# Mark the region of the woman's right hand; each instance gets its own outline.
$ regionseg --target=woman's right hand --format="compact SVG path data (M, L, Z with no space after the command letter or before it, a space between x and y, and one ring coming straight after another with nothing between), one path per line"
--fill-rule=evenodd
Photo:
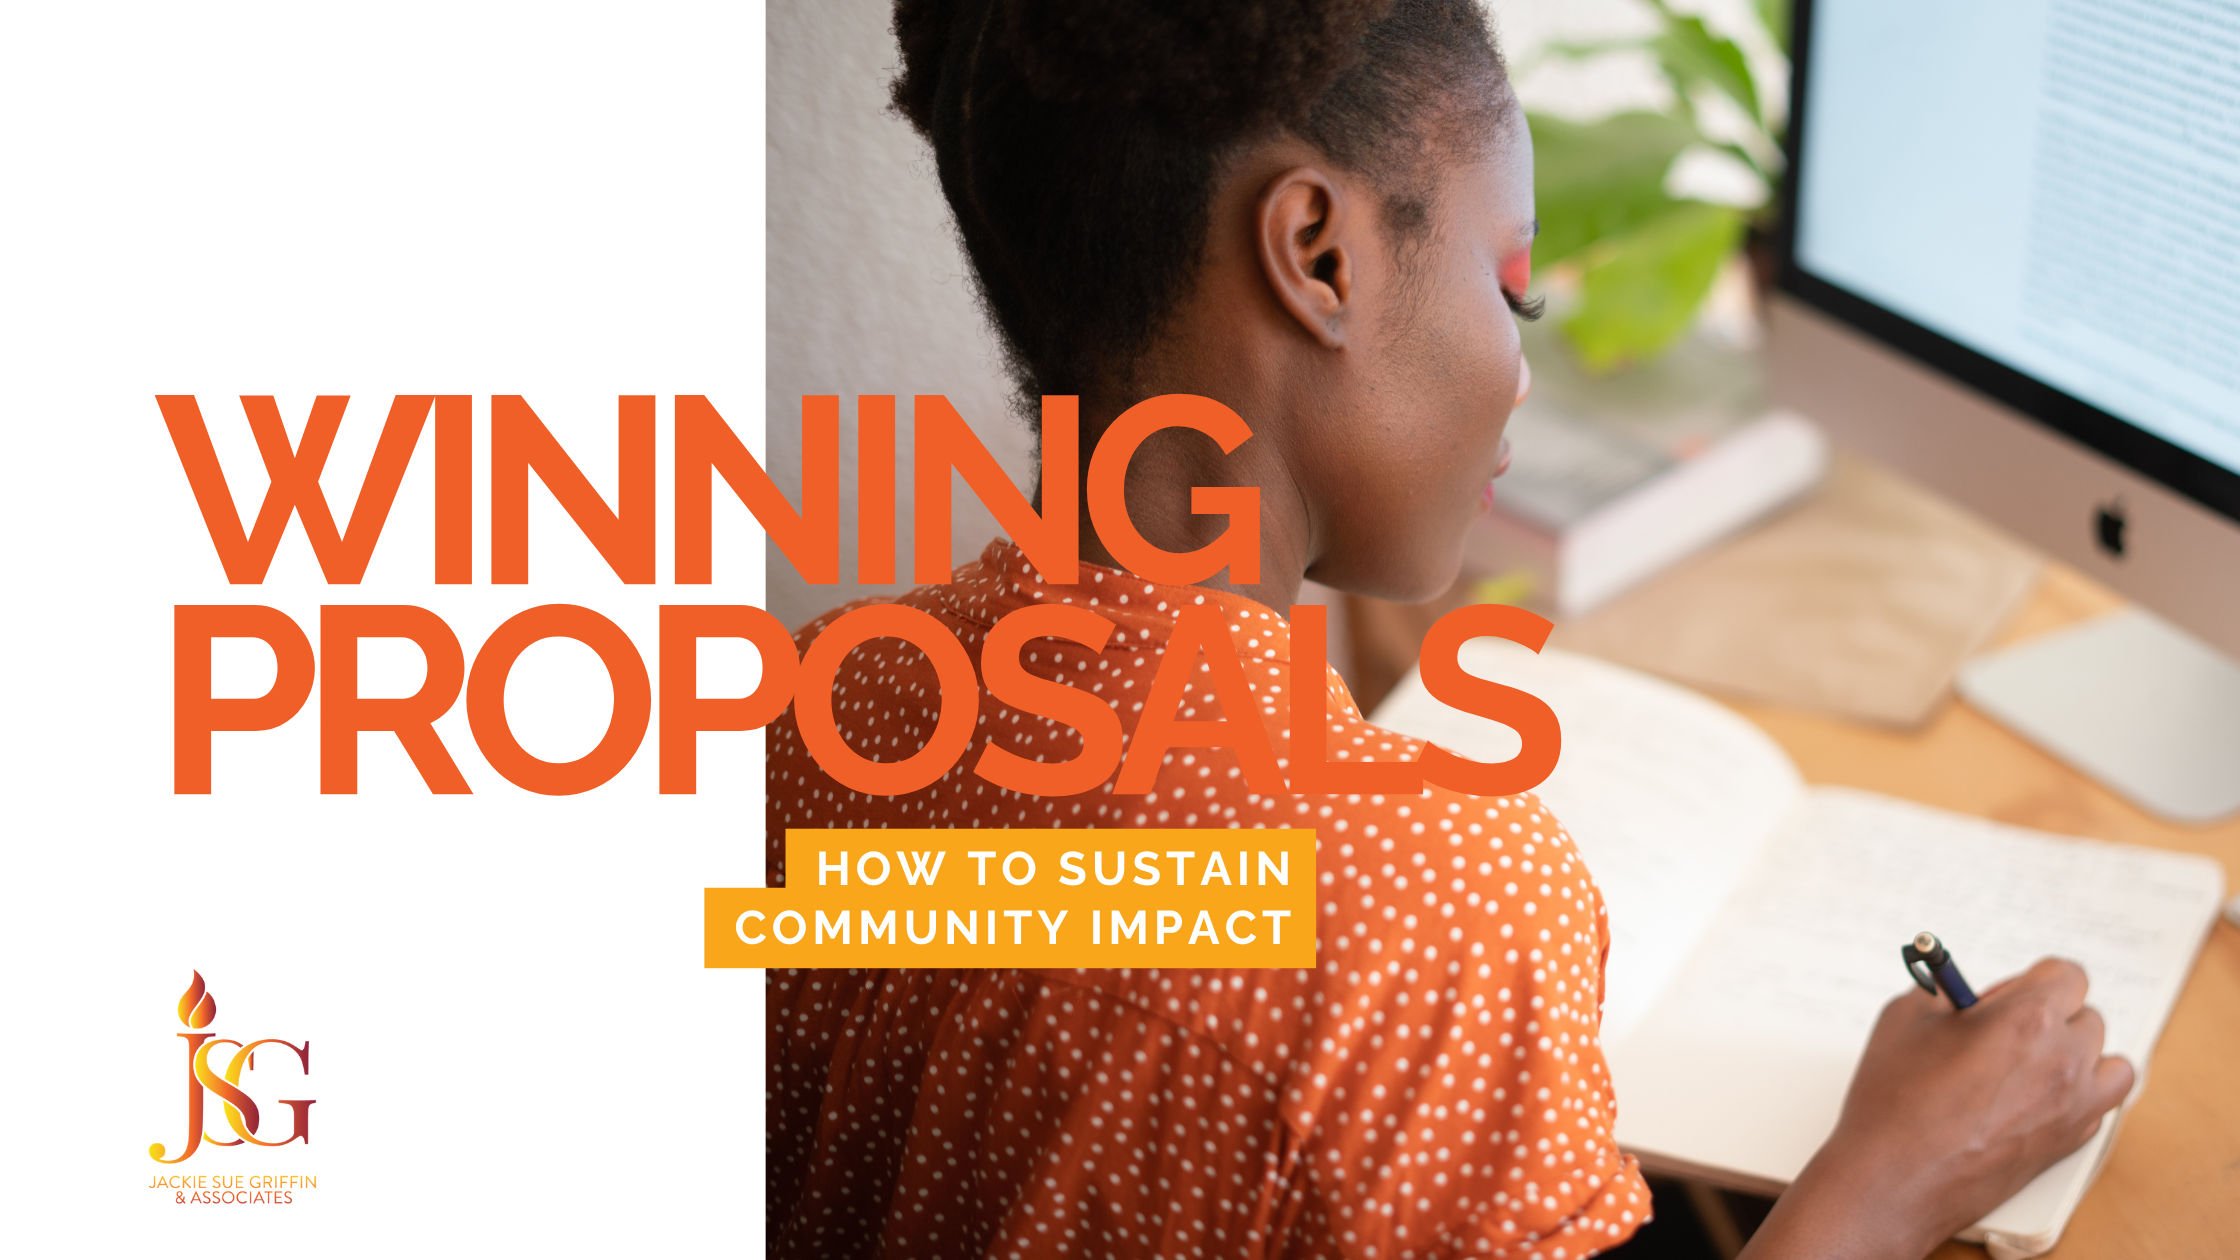
M1961 1012L1925 992L1913 991L1885 1006L1853 1080L1835 1131L1755 1234L1745 1255L1755 1260L1784 1256L1868 1257L1916 1260L2014 1194L2045 1168L2082 1145L2133 1086L2134 1068L2122 1058L2101 1055L2105 1032L2099 1013L2085 1003L2088 979L2075 963L2046 958Z

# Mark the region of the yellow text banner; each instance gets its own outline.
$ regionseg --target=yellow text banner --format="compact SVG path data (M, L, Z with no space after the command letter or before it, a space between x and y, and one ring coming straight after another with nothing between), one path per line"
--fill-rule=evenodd
M787 831L787 887L705 889L705 967L1159 967L1204 968L1311 967L1314 961L1314 832L1310 829L795 829Z

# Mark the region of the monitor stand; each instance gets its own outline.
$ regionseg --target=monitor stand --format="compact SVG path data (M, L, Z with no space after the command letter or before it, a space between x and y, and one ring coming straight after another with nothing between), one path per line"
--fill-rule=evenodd
M2152 814L2180 823L2208 823L2240 810L2240 667L2159 618L2134 606L1976 658L1961 668L1955 687L1965 701Z

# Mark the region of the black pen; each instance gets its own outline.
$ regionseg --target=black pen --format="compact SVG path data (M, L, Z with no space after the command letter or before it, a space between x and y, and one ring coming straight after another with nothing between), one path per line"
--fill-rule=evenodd
M1976 1003L1978 999L1958 969L1949 952L1933 933L1921 932L1901 951L1910 974L1918 985L1933 996L1942 990L1956 1009L1964 1010Z

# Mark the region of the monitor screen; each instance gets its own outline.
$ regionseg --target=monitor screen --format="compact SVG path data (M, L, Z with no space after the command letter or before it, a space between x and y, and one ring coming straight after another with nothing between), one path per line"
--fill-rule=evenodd
M2025 411L2233 515L2240 470L2240 0L1814 0L1802 5L1786 286Z

